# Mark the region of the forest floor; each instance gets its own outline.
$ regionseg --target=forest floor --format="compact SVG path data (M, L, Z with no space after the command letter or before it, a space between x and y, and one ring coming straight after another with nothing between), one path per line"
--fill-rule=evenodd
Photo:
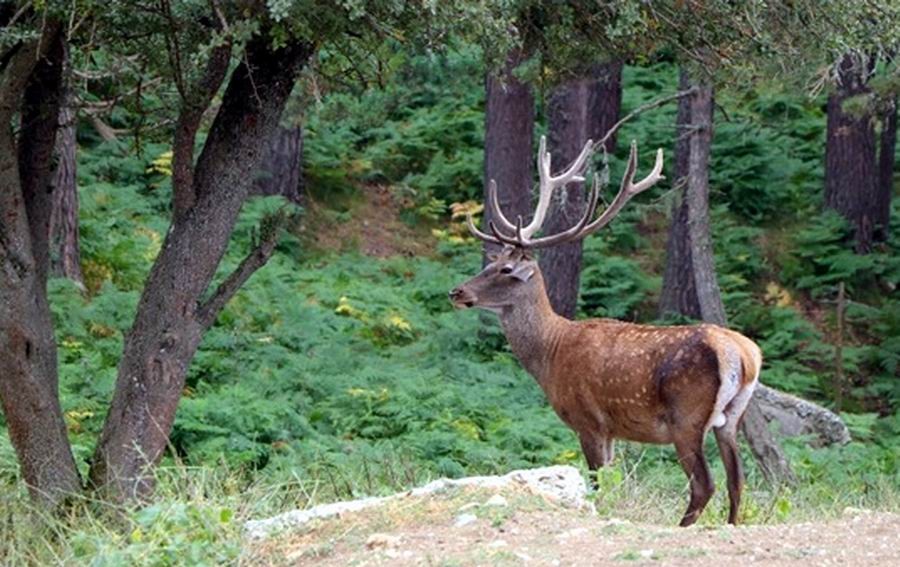
M870 566L900 565L900 515L848 508L837 518L811 523L734 526L722 525L699 525L687 529L638 523L601 517L589 511L569 509L534 494L508 488L498 493L463 488L422 498L403 498L378 507L313 522L247 547L242 563L250 565L392 565L468 566L473 565L674 565L689 564L693 567L728 565L835 565Z
M421 229L415 230L400 219L400 205L388 186L366 185L361 188L360 197L350 202L348 214L341 215L308 197L307 207L308 211L301 232L311 238L316 249L341 252L356 249L365 256L382 258L398 255L409 257L433 253L434 239L429 235L424 239Z

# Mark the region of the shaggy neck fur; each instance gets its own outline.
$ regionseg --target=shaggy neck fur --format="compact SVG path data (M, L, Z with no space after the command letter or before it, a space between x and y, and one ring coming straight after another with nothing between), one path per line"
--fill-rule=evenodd
M500 314L500 321L512 350L526 370L545 388L549 377L549 368L565 326L571 323L554 312L547 296L541 274L537 272L532 276L538 280L534 282L536 290L534 299L519 304L505 307Z

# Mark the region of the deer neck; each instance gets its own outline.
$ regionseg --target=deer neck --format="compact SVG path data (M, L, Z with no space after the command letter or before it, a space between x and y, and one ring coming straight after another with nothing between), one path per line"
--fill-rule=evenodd
M549 369L565 325L570 322L554 312L542 285L540 292L533 301L504 308L500 315L501 324L513 352L527 371L545 388L550 378Z

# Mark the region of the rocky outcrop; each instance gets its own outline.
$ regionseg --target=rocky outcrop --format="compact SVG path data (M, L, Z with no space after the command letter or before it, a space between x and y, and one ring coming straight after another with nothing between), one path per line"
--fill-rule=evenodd
M518 488L527 490L568 507L580 508L586 505L587 488L579 470L571 466L553 466L533 469L517 470L501 476L480 476L457 479L439 479L412 490L385 497L372 497L349 501L324 504L303 510L296 510L266 519L247 522L244 526L246 538L254 539L263 539L271 535L306 524L312 520L333 517L382 505L393 500L438 494L457 487L492 489Z

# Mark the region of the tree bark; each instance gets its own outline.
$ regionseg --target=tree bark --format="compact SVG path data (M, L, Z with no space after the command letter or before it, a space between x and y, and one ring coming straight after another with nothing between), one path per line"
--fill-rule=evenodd
M588 139L600 140L618 119L621 108L621 62L592 66L588 77L576 78L556 86L548 102L549 150L558 168L564 168L575 159ZM572 320L576 315L579 293L583 243L579 241L548 248L540 253L540 266L545 278L549 298L555 312ZM583 183L574 183L555 194L544 228L545 233L550 234L565 230L577 223L584 211L585 201ZM617 137L614 133L607 142L606 152L614 152Z
M77 183L77 151L76 128L77 117L72 89L68 83L70 75L67 56L63 71L65 83L59 115L59 126L55 147L56 163L53 185L53 205L50 226L50 270L52 275L67 278L79 283L83 283L83 275L81 271L78 216L79 207Z
M664 277L664 288L661 313L678 313L722 326L727 325L726 316L716 278L709 220L709 196L708 169L713 130L713 92L710 86L701 84L694 95L681 99L679 105L676 152L676 182L683 182L682 200L673 219L667 246L667 264ZM755 458L765 477L772 482L791 481L795 478L783 451L768 429L768 425L754 395L741 422L741 428L748 441ZM690 78L682 70L680 89L690 88Z
M114 499L144 498L152 492L154 482L149 470L163 455L184 384L186 372L207 326L213 323L217 311L244 280L269 257L254 250L257 260L240 264L238 277L229 277L207 302L203 301L226 247L241 207L251 189L253 174L262 162L265 146L278 126L279 119L298 73L314 50L307 44L294 44L274 50L266 33L248 42L244 56L231 77L194 171L190 172L190 187L182 186L180 190L190 192L178 197L178 208L159 255L148 277L132 328L127 335L112 403L89 471L91 485Z
M623 64L620 60L596 65L591 68L588 137L594 140L601 140L620 118L622 99L622 76ZM614 132L608 140L605 148L606 152L611 154L616 153L618 132Z
M682 97L678 102L678 109L676 121L676 144L674 160L673 185L680 188L678 200L673 204L672 215L666 250L666 258L659 312L661 317L673 314L678 314L698 320L702 318L693 273L693 263L689 236L687 186L690 152L690 143L692 123L691 112L691 97ZM683 91L692 87L686 72L682 70L679 81L679 90Z
M40 38L20 45L0 76L0 211L4 211L0 225L0 395L11 441L16 451L23 478L34 500L52 507L81 489L80 479L70 447L58 395L57 355L52 319L46 292L48 265L48 228L51 209L51 157L54 146L61 92L64 37L59 22L48 21ZM20 128L17 141L13 134L12 121L16 109L20 109Z
M692 131L689 137L689 153L685 194L685 203L687 207L687 227L694 284L701 320L726 325L726 317L716 276L709 213L709 160L713 131L713 91L711 86L701 85L696 94L689 97Z
M897 135L898 100L895 96L889 103L882 116L882 129L879 142L878 171L878 202L877 207L878 213L875 238L882 242L887 241L890 233L890 222L891 204L894 188L894 171Z
M557 172L567 167L578 155L588 139L590 90L590 81L582 76L557 85L551 93L548 102L548 148ZM554 246L541 251L539 260L541 271L545 279L548 297L555 313L572 320L576 313L582 261L582 241L573 242ZM544 234L552 234L563 231L576 224L585 211L584 183L569 184L557 190L552 196L550 209L543 227Z
M298 126L289 128L279 127L267 145L266 155L260 170L260 174L255 180L251 191L251 195L272 196L281 196L294 203L301 204L302 160L302 149L303 145L302 128Z
M514 222L516 217L521 215L526 223L530 218L533 182L533 133L535 112L532 86L517 79L514 74L515 68L527 58L521 49L515 49L507 57L504 67L496 74L489 72L486 76L485 145L484 162L484 192L486 204L488 187L491 179L497 182L499 203L505 215ZM484 243L485 264L488 255L498 252L500 246L490 243ZM482 226L486 227L491 219L490 208L486 207Z
M838 82L827 103L827 126L825 160L825 206L838 212L850 222L853 228L856 253L867 254L872 248L875 226L881 216L879 209L875 138L872 116L867 110L851 112L845 111L844 104L848 99L870 93L866 80L869 63L868 58L862 59L846 54L839 65Z

